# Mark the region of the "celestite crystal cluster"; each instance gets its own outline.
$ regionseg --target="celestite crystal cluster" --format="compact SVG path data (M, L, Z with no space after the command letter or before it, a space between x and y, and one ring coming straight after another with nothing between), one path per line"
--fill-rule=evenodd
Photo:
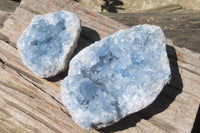
M104 127L118 121L128 115L144 108L153 102L161 91L165 84L169 82L171 73L168 59L166 51L166 42L164 34L160 27L153 25L139 25L126 30L121 30L112 35L92 44L81 51L71 60L68 75L61 83L62 97L62 103L66 106L75 122L82 127L87 129ZM17 43L17 47L19 51L24 64L37 75L43 78L48 78L54 76L64 70L68 64L72 54L77 45L77 41L79 37L81 27L80 20L77 15L66 11L60 11L43 15L39 15L34 17L30 24L20 37Z
M65 70L73 52L77 45L77 41L79 38L80 31L81 29L80 20L76 14L70 12L64 11L56 12L43 15L38 15L33 18L30 24L27 28L22 34L17 43L17 47L20 53L23 63L32 71L37 75L43 78L48 78L54 76L64 70Z
M121 30L112 35L94 43L77 54L70 62L69 74L62 82L61 86L62 92L62 99L63 103L68 109L76 123L82 127L87 129L94 128L101 128L118 121L122 118L130 114L140 110L152 103L161 91L165 84L169 82L171 73L168 59L166 51L166 41L163 33L160 27L146 24L133 27L127 30Z

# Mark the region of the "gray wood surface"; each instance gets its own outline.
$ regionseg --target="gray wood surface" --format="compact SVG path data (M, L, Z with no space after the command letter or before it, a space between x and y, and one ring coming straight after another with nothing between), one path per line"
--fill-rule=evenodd
M6 20L11 13L10 12L2 11L0 9L0 28L4 27L3 26L4 21Z
M118 30L128 28L128 27L122 24L100 14L89 11L71 0L22 0L20 5L13 14L8 18L0 32L0 115L0 132L5 133L13 132L17 133L28 132L37 132L44 133L48 132L69 133L91 133L100 132L139 133L147 133L151 132L156 133L190 133L192 129L199 106L200 98L200 74L199 70L200 66L200 54L194 52L185 48L174 46L172 40L167 40L168 45L167 50L170 61L170 65L172 72L172 79L170 84L166 86L156 100L148 107L121 120L117 123L111 126L98 130L85 130L76 125L71 118L71 117L66 108L62 105L61 101L59 84L67 72L65 72L51 79L41 79L35 75L23 65L16 48L16 42L23 30L27 27L34 15L39 14L43 14L54 11L63 10L67 10L75 13L81 18L83 26L80 39L75 54L88 45L101 38L109 35Z

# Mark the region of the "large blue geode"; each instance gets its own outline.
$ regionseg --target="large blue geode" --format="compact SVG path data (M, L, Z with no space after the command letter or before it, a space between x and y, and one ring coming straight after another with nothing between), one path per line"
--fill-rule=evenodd
M20 53L23 63L32 71L37 75L43 78L48 78L53 76L57 74L65 69L73 52L77 45L77 41L79 37L81 27L80 24L80 20L76 14L65 11L59 11L61 12L56 12L43 15L38 15L33 18L30 24L27 28L22 34L17 43L17 47Z
M146 24L133 27L127 30L121 30L112 35L94 43L80 52L71 60L68 77L63 80L61 84L63 104L67 107L73 118L77 124L84 128L97 128L104 127L110 124L118 121L122 118L130 114L138 111L144 108L153 102L161 91L165 84L169 82L171 73L168 59L166 51L166 42L164 34L160 27L153 25L148 25Z

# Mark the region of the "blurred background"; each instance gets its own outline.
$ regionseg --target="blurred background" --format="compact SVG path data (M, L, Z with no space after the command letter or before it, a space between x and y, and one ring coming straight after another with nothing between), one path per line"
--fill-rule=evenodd
M95 12L98 12L113 19L122 23L129 26L132 26L145 23L159 25L164 31L166 37L173 40L174 44L180 47L185 47L194 51L200 53L200 0L74 0L83 6ZM3 25L3 23L7 18L15 9L19 4L21 0L0 0L0 29Z
M82 5L96 12L105 11L109 12L130 13L139 12L143 12L149 9L157 8L161 8L166 6L169 7L171 6L171 8L173 12L177 10L182 11L183 9L192 10L200 10L200 0L75 0L78 2ZM177 8L173 8L175 4ZM178 5L180 6L177 6Z
M146 23L159 25L164 30L166 37L173 40L174 44L180 47L185 47L192 50L196 52L200 52L200 0L75 0L83 6L95 12L100 12L105 15L126 25L131 26L142 24Z

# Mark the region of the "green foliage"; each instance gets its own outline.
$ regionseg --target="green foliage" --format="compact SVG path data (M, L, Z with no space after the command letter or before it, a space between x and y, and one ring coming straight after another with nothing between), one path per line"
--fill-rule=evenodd
M102 12L106 13L109 12L105 9L103 9Z

